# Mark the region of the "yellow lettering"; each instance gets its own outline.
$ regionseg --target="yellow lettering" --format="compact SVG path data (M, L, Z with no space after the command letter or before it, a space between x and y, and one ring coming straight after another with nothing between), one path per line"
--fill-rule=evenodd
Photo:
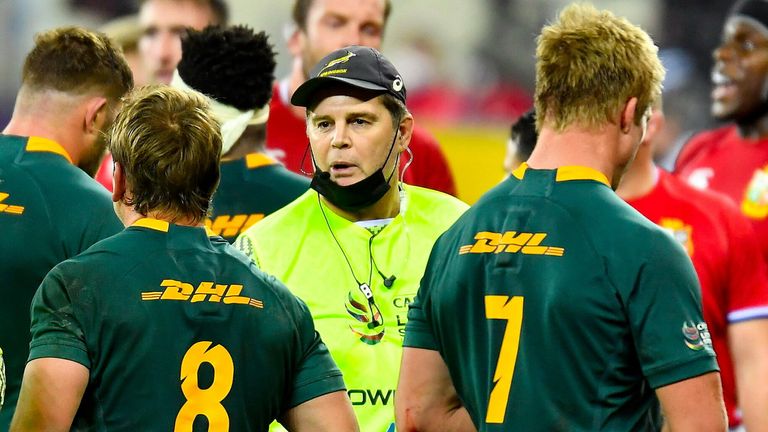
M215 302L219 302L225 291L228 285L215 284L215 286L213 282L201 282L197 289L192 297L191 302L197 302L205 300L206 295L210 295L209 301Z
M185 301L189 299L194 290L191 284L181 282L174 280L166 279L161 282L161 286L166 288L161 297L162 300L181 300Z
M480 232L475 235L476 242L470 250L470 253L488 253L495 252L501 240L502 235L498 233L488 232Z

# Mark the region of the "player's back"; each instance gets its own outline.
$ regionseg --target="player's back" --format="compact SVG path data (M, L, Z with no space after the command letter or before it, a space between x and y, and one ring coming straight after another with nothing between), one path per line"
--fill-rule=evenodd
M301 380L303 371L324 371L323 378L341 381L340 373L325 354L326 350L315 334L307 308L273 278L258 271L248 259L219 237L208 237L203 229L169 224L145 218L118 235L94 246L83 254L58 266L46 280L35 302L36 309L56 307L55 293L65 293L71 300L72 315L78 324L72 331L88 349L86 358L69 357L86 365L90 371L90 382L76 419L76 426L110 431L191 430L265 430L270 422L289 408L314 397L321 380ZM50 347L58 342L45 337L52 324L34 319L32 358L50 356ZM67 334L60 345L73 337ZM341 389L342 384L326 392Z
M440 269L427 267L413 315L424 314L434 332L436 347L446 360L458 392L479 430L574 431L625 431L652 430L660 426L657 400L652 389L684 378L678 365L691 362L688 370L700 374L715 367L711 355L686 347L681 327L688 321L693 328L702 321L694 305L698 298L695 275L682 250L660 230L616 197L603 175L588 169L573 166L550 171L523 168L480 200L437 243L432 253L451 257L441 261ZM419 328L407 337L405 346L419 346ZM678 303L691 306L691 311L681 308Z
M309 189L310 182L308 178L289 171L275 160L262 153L250 153L242 159L221 162L221 180L213 199L210 227L214 233L223 237L231 243L241 233L257 222L293 201Z
M120 231L124 227L115 216L108 193L81 170L71 163L65 150L55 142L37 137L27 137L0 135L0 231L2 238L0 245L0 275L3 279L0 308L0 347L4 350L8 383L5 409L0 411L0 431L7 428L13 414L28 353L29 337L29 305L36 290L48 271L60 262L81 252L99 240Z

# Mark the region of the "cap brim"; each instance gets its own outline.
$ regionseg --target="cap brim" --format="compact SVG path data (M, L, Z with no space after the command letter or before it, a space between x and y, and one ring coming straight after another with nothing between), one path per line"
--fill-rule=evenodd
M366 81L355 79L336 76L327 76L311 78L298 87L291 97L291 103L295 106L308 107L312 100L314 93L322 86L330 82L337 83L342 83L354 87L368 90L372 90L386 92L387 88L377 84Z

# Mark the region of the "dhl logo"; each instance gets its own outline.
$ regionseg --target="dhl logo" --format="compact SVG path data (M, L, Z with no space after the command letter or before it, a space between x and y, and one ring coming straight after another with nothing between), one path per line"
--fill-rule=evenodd
M255 299L240 295L244 286L235 284L230 285L222 284L216 284L213 282L201 282L196 289L190 284L170 279L166 279L161 282L160 286L166 289L162 291L141 292L141 299L144 301L165 300L188 301L193 303L202 301L217 302L222 302L225 304L243 304L258 308L263 308L263 302Z
M234 237L245 231L254 224L264 218L265 215L261 213L249 214L251 215L241 214L231 216L227 215L222 215L218 216L212 221L208 219L206 221L206 226L217 235L224 237Z
M4 204L3 201L10 196L9 194L0 192L0 213L6 213L19 215L23 214L25 208L23 206Z
M544 246L540 244L546 237L547 233L528 233L512 231L508 231L504 233L484 232L478 232L474 238L476 242L470 245L461 246L459 250L459 254L475 253L473 254L493 253L497 254L503 252L536 255L563 256L565 249L561 247Z

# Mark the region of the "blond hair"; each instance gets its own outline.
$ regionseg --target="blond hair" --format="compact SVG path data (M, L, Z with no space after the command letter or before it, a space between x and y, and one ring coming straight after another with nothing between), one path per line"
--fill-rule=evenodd
M219 124L209 111L207 102L200 96L165 86L146 86L132 92L124 101L124 105L108 135L108 144L114 160L122 166L131 195L126 201L138 214L147 215L151 212L159 214L171 220L189 219L198 223L207 216L211 200L220 178L219 163L222 146Z
M661 85L665 72L658 56L658 49L645 31L608 11L599 11L591 5L581 3L568 6L560 14L556 22L544 27L537 41L535 105L537 113L537 130L544 122L559 132L573 124L589 127L597 127L610 121L631 97L636 97L638 101L634 121L639 124L644 113L661 94Z

